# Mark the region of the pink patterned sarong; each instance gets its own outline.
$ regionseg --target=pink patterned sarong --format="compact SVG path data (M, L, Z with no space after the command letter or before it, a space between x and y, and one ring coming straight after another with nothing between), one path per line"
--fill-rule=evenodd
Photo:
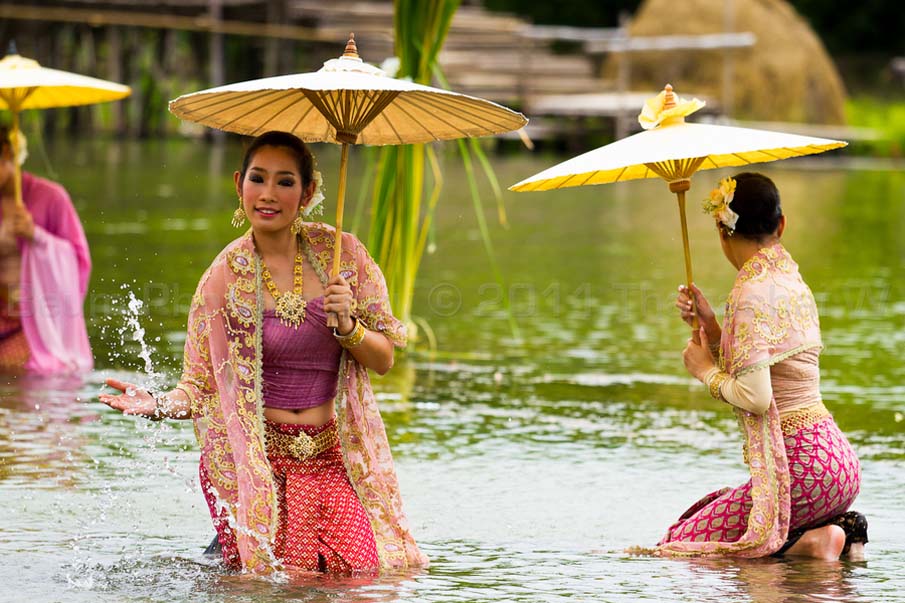
M859 492L861 475L859 462L847 439L837 427L832 417L827 417L784 438L790 473L790 530L815 527L844 512L850 507ZM711 541L736 542L744 532L752 506L751 480L733 489L727 488L709 494L696 503L671 526L659 544L675 541L698 542Z

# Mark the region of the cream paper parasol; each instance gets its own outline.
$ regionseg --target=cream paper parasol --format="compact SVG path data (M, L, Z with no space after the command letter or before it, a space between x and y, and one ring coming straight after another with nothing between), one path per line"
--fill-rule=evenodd
M342 144L337 200L336 236L332 274L338 275L349 146L353 144L376 145L413 144L498 134L521 128L528 122L523 115L490 101L390 77L382 70L361 60L352 34L341 57L326 61L320 71L272 77L227 85L185 95L169 102L170 111L180 118L222 130L253 136L272 130L288 132L307 142L329 142Z

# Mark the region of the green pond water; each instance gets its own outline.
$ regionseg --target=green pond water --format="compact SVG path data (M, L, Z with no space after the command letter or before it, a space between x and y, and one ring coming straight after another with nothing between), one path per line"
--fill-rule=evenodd
M389 376L375 379L413 533L432 560L431 568L409 575L374 578L296 578L274 581L227 575L201 552L213 533L197 480L197 453L190 424L153 423L120 416L95 400L107 376L172 385L180 367L187 307L200 274L220 249L239 233L228 225L235 201L231 176L242 151L236 143L217 148L199 141L129 142L56 140L48 144L49 162L34 148L28 168L66 183L85 225L95 264L86 310L97 369L83 381L0 378L0 583L0 599L11 601L732 601L894 601L905 588L905 510L905 362L905 174L898 171L845 170L817 160L758 166L779 184L789 222L784 241L817 297L826 347L821 364L823 397L861 456L864 478L856 508L869 516L871 530L866 562L682 561L630 557L621 551L630 545L655 543L676 516L706 492L747 479L734 416L685 373L680 354L689 334L672 307L676 286L685 278L675 199L660 180L528 194L505 193L509 227L500 227L492 201L485 207L504 284L497 283L481 241L463 170L454 157L443 157L445 185L436 220L434 253L424 258L414 308L439 341L436 355L421 346L398 360ZM735 274L722 255L711 220L698 210L698 202L726 171L697 174L689 198L689 224L696 281L720 308ZM511 184L565 158L524 153L491 158L501 183ZM315 147L326 182L328 216L334 205L338 149L319 145ZM366 152L353 149L346 224L354 223ZM521 338L514 338L503 302L506 293Z

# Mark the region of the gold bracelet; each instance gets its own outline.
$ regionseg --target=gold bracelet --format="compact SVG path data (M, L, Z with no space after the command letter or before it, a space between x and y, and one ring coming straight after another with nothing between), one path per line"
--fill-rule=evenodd
M355 326L351 332L345 335L340 335L334 328L334 335L340 345L346 349L350 349L359 346L363 341L366 335L367 330L363 325L361 321L355 318Z
M148 391L149 395L151 396L155 403L155 407L153 413L146 417L151 421L157 422L163 420L167 418L165 414L162 411L160 405L160 400L154 392Z
M726 372L717 372L709 379L708 384L710 395L715 399L725 401L722 395L721 390L721 385L731 377Z

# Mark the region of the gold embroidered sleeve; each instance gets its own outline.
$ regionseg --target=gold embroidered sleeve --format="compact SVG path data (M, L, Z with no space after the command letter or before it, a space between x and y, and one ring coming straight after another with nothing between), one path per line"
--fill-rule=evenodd
M354 239L357 269L357 285L353 289L355 296L357 318L362 321L368 329L382 333L397 347L405 347L407 339L406 326L393 315L385 279L378 265L372 258L362 243Z
M183 360L183 370L181 378L176 387L185 392L189 399L193 417L201 414L204 400L210 397L214 391L209 342L210 331L216 311L207 310L200 286L193 299L189 314Z

